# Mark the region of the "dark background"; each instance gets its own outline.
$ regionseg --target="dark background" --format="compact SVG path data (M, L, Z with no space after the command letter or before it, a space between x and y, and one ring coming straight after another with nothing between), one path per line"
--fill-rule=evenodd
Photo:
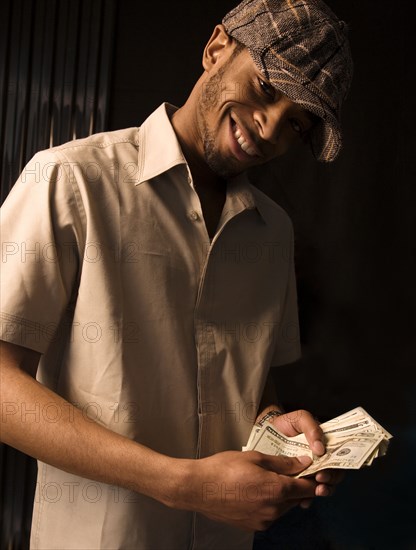
M297 392L287 389L289 402L310 402L320 415L331 416L350 404L361 404L386 424L409 423L415 379L414 305L416 299L413 238L415 226L414 206L416 197L411 152L414 147L414 92L410 74L413 62L410 24L405 1L364 0L356 1L328 0L330 7L349 24L355 68L353 86L342 113L346 144L339 158L334 164L317 163L308 151L300 151L252 172L252 181L287 210L295 225L300 314L305 359L288 374L296 376ZM189 1L180 3L159 2L157 6L132 0L120 0L109 124L110 129L138 125L164 100L181 106L202 70L200 61L203 48L215 25L235 2L219 1L203 4Z
M371 469L349 474L333 499L316 503L308 513L296 512L287 516L271 534L256 543L257 548L307 549L311 548L404 549L416 548L416 516L412 498L415 488L416 414L415 391L415 276L414 249L416 192L412 153L415 149L413 33L409 16L410 1L364 0L328 0L328 4L349 26L355 69L353 85L343 112L345 143L341 157L332 165L318 164L306 150L253 172L253 182L289 212L294 224L296 240L296 258L303 359L296 364L278 371L276 381L279 394L288 409L307 408L324 420L361 405L394 435L388 455L376 461ZM202 50L214 27L235 3L230 1L145 3L123 0L119 2L118 32L110 113L110 128L138 125L164 100L181 106L201 71Z
M414 243L415 227L414 207L416 200L412 153L415 149L414 85L414 32L409 12L413 2L405 0L328 0L328 5L349 25L355 68L353 86L343 112L345 143L341 157L331 165L318 164L307 151L299 151L251 173L252 181L289 212L294 224L303 359L294 365L276 370L277 391L287 409L307 408L324 421L360 404L395 436L386 457L377 460L369 470L350 473L333 498L315 502L311 510L291 512L268 533L257 538L256 549L281 548L285 550L334 549L416 549L416 516L412 497L416 486L415 470L416 430L415 257ZM105 3L105 10L116 8L113 16L101 21L113 21L115 29L111 42L101 33L101 50L110 49L102 58L100 72L110 79L109 108L105 107L107 99L83 104L100 105L94 120L107 120L107 130L139 125L163 100L181 106L201 72L201 52L213 29L235 2L214 0L204 3L193 0L148 2L138 0L66 2L15 0L13 6L19 5L27 23L33 16L26 5L63 41L63 34L52 25L50 5L65 24L64 6L70 16L76 6L91 12L90 29L101 28L96 14ZM28 464L6 452L1 474L5 492L1 502L13 502L7 525L29 505L33 477L23 473ZM74 65L84 67L90 31L84 30ZM3 174L18 164L14 152L3 166ZM12 492L18 478L28 480L19 486L18 496ZM95 95L105 90L92 83ZM68 119L68 132L71 136L73 121ZM31 38L21 28L23 40ZM1 138L6 143L7 124ZM21 548L19 541L9 548ZM2 114L8 114L4 101ZM22 105L30 103L29 95Z

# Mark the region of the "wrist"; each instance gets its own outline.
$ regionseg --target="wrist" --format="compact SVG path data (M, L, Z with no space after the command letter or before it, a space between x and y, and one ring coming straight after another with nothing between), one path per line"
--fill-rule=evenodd
M190 459L181 459L169 457L165 457L166 461L160 474L159 489L159 494L155 498L167 506L174 509L190 510L189 501L189 489L193 487L194 473L195 468L198 461Z
M151 498L169 507L175 507L175 500L183 478L181 464L183 460L170 457L140 444L129 440L128 443L134 446L132 452L128 455L122 458L119 469L120 473L120 478L115 480L115 484Z

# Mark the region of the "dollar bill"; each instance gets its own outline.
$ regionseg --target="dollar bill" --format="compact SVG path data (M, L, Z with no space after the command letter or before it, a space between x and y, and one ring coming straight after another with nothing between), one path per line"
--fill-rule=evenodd
M359 469L363 466L382 440L384 435L378 433L367 433L360 436L353 436L345 441L335 444L331 444L326 447L327 452L321 457L315 458L313 463L299 474L295 477L302 477L311 475L323 469Z
M275 425L267 421L254 425L243 451L253 450L272 455L283 455L292 457L304 455L311 456L313 463L296 477L302 477L313 474L321 470L329 468L356 469L371 465L375 458L386 454L388 445L392 435L377 422L360 406L326 422L321 425L326 446L326 452L322 457L314 456L303 433L293 437L289 437L277 430Z
M254 442L250 450L255 450L263 453L277 456L278 455L283 455L293 457L305 455L312 457L312 452L307 443L300 442L286 436L274 428L271 424L267 422L263 425L258 433L258 436Z

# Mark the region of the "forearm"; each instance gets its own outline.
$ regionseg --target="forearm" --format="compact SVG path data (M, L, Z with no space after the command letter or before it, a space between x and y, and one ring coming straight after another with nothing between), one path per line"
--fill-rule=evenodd
M122 436L84 417L81 411L35 380L29 373L35 373L39 355L18 346L0 344L2 353L1 378L2 424L1 433L2 441L58 468L86 478L128 488L153 498L170 507L202 513L213 519L246 529L264 528L272 521L300 502L313 497L317 488L316 482L304 479L294 479L293 474L298 473L311 463L309 458L306 462L299 459L268 456L255 452L228 451L198 460L176 459L162 455ZM245 488L257 486L259 490L255 499L237 499L232 495L224 498L222 487L241 487L244 495ZM21 410L44 409L52 406L60 410L60 419L56 422L49 422L46 418L26 415L22 418Z
M2 417L1 436L2 441L28 454L60 469L94 480L129 488L152 497L168 505L174 505L173 500L182 481L181 476L185 473L187 462L167 457L111 431L85 417L81 411L35 380L23 370L7 362L7 357L3 357L1 369L1 386ZM27 414L22 418L21 410L32 410L37 406L41 410L52 405L60 412L60 419L56 422L50 422L41 415L37 417ZM164 475L169 471L169 476Z

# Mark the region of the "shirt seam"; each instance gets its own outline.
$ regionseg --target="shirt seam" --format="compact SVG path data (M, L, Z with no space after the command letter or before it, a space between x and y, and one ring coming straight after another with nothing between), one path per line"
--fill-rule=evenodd
M121 139L114 141L95 143L87 143L89 142L82 143L78 143L72 142L58 146L53 148L53 152L57 153L63 151L70 149L83 148L88 148L86 147L93 148L104 149L111 146L116 145L120 145L128 143L137 147L139 142L129 139ZM136 131L139 132L139 128L137 128ZM85 138L86 140L89 138Z
M82 256L85 248L86 237L86 233L87 217L82 198L80 190L74 173L73 179L66 169L65 164L70 164L70 161L66 154L62 151L55 151L54 153L62 168L65 173L67 180L70 185L79 217L81 221L82 230L83 232L82 237L83 241L81 244L78 234L75 230L75 236L80 254L80 258L82 252ZM61 153L62 157L67 162L62 162L59 153ZM80 263L80 265L80 271L82 268Z

